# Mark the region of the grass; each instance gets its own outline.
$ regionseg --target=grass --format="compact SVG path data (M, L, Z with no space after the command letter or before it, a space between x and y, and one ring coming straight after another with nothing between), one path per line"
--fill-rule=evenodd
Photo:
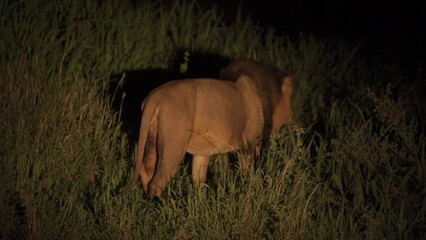
M284 36L277 36L272 28L262 30L237 11L234 23L224 24L222 12L216 9L201 9L194 0L164 5L149 3L135 5L121 0L98 3L83 1L64 1L60 4L35 1L1 1L0 6L0 53L0 103L2 111L0 118L0 179L2 186L0 190L0 238L55 239L286 239L425 239L425 131L424 80L416 78L409 84L396 87L386 86L391 69L368 62L358 54L356 47L303 35L294 40ZM256 170L250 173L226 169L219 155L211 162L208 186L201 188L193 187L185 163L162 199L151 199L140 189L124 196L117 193L127 184L132 172L134 142L130 141L120 122L120 111L115 111L106 92L112 74L141 69L162 69L174 76L175 66L182 62L188 72L197 66L196 53L209 53L225 58L252 58L288 69L294 73L293 122L283 130L280 138L272 140L258 161ZM179 54L182 49L188 53L183 59Z

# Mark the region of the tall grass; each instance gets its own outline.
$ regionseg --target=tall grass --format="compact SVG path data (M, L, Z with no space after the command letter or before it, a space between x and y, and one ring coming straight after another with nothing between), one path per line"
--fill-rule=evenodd
M370 99L370 106L365 108L374 112L369 116L359 116L357 121L348 122L346 118L334 118L330 123L336 136L331 138L327 157L317 163L323 170L316 172L317 177L323 177L322 182L327 182L328 197L333 201L325 203L327 207L320 211L322 223L326 224L340 230L343 235L349 236L355 232L362 238L382 238L417 239L424 235L423 223L425 210L422 202L425 176L423 171L424 161L421 160L424 154L424 130L420 129L417 120L413 118L408 118L402 106L390 98L390 93L380 98L370 91L368 95ZM358 106L345 107L342 103L337 103L338 111L351 109L359 115L363 114ZM334 116L340 114L331 112Z
M125 1L64 1L60 3L33 1L0 1L0 62L0 104L2 111L0 118L0 178L2 185L0 189L0 238L57 239L339 239L349 238L364 239L425 239L425 160L424 105L418 104L423 98L424 83L420 81L400 89L380 88L381 74L376 66L365 66L355 47L302 35L296 41L286 37L277 36L272 28L263 30L237 12L233 23L226 25L222 20L222 12L216 9L203 9L194 1L182 1L164 5L149 2L135 5ZM119 113L114 112L105 91L111 74L134 69L169 69L182 59L176 54L183 49L190 53L207 52L230 58L252 58L291 70L294 74L294 121L283 129L281 137L272 140L259 159L254 173L226 169L219 156L210 163L210 177L206 187L193 186L184 165L161 199L151 199L140 189L125 195L117 194L128 182L133 164L132 145L120 126ZM190 55L184 61L189 71L195 65Z
M2 232L14 232L30 238L54 238L67 237L71 238L96 233L95 220L92 216L96 211L95 205L97 197L108 201L112 186L117 185L122 177L123 172L117 171L125 162L126 138L121 134L115 115L110 112L108 103L102 102L97 93L97 89L90 85L87 80L78 75L71 78L52 77L48 78L41 72L31 69L26 63L22 63L17 70L7 66L6 73L2 78L2 133L5 137L2 141L2 183L5 183L2 193Z

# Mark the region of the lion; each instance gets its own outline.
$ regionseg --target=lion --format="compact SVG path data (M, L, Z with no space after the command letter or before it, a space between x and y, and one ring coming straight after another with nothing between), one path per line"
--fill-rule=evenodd
M176 80L165 84L151 92L142 104L142 117L136 156L136 164L131 182L123 193L129 192L137 182L140 175L144 190L151 196L161 196L171 178L175 175L186 152L193 154L192 165L192 180L198 184L205 183L209 157L215 154L236 151L240 151L248 157L240 161L241 168L246 169L251 165L255 156L259 154L260 145L268 129L277 132L289 119L291 112L289 101L291 92L291 76L272 73L266 74L271 69L265 69L263 74L257 75L247 71L236 70L235 65L231 64L220 72L223 78L228 81L213 79L196 79ZM278 75L283 78L276 79ZM258 66L263 69L263 64Z

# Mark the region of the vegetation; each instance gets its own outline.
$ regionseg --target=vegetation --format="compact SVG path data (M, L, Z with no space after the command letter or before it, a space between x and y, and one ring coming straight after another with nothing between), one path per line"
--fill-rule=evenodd
M238 12L233 23L225 23L221 12L215 9L201 9L194 0L164 5L149 3L134 5L125 1L67 1L55 2L30 0L20 1L5 0L0 2L0 104L2 113L0 117L0 203L0 239L316 239L426 239L425 130L424 79L410 79L409 83L395 86L389 85L392 70L376 61L368 61L358 54L356 47L303 35L295 39L275 35L273 29L262 30ZM128 182L133 169L134 142L121 127L121 110L115 110L111 96L120 99L127 96L107 94L111 76L131 70L150 69L163 69L172 76L191 70L198 64L193 57L199 53L206 53L223 58L252 58L288 69L294 73L293 122L283 129L281 137L271 140L269 147L262 153L255 171L250 173L226 169L219 157L211 163L209 185L201 188L193 187L185 166L171 183L164 197L151 199L140 188L125 196L118 193Z

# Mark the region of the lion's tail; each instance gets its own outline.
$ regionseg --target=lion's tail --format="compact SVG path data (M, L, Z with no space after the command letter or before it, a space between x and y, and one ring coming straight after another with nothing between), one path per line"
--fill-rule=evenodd
M155 114L156 109L156 105L148 102L144 102L142 106L142 116L138 142L137 146L137 150L136 154L135 161L136 162L135 167L131 181L127 187L123 190L123 194L126 194L132 190L136 184L139 178L139 174L141 170L143 162L145 151L145 147L151 122Z

